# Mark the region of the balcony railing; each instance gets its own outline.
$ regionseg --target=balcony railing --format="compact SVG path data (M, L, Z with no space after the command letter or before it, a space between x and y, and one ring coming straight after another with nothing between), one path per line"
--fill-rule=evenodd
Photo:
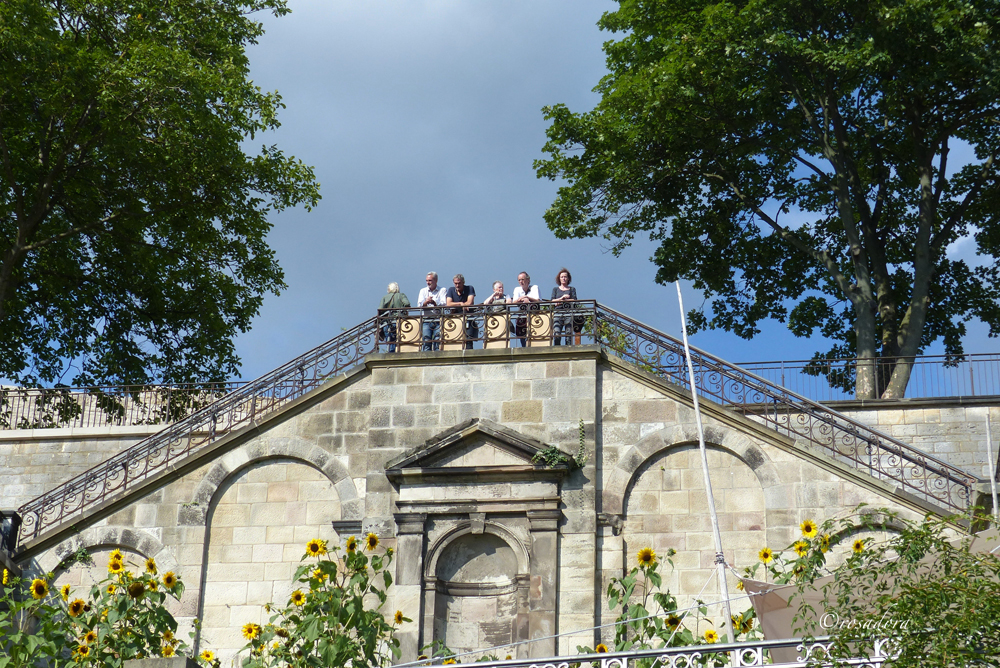
M66 387L46 389L26 388L0 388L0 429L92 428L96 427L165 425L186 417L245 384L244 382L227 382L161 386L105 386L76 388Z
M970 354L957 358L937 355L913 357L911 374L905 393L908 398L962 398L1000 395L1000 354ZM816 401L837 401L854 399L854 386L858 361L854 358L758 362L739 364L742 368L797 393L807 396ZM876 377L884 388L898 361L908 358L880 358L863 362L875 365Z
M579 301L567 309L546 301L527 308L516 305L475 307L456 313L410 309L382 313L252 382L235 389L144 440L21 507L21 540L33 539L86 512L87 508L120 496L194 452L267 415L362 362L367 355L376 351L432 349L463 350L469 347L502 348L513 346L544 347L556 344L596 343L615 355L681 386L688 385L682 342L593 301ZM903 491L954 513L967 511L977 477L769 381L697 349L692 349L692 361L700 394L879 479L894 483Z

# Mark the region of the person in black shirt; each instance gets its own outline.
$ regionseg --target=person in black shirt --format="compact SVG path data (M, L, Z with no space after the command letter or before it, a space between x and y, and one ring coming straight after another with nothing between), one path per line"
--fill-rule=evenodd
M465 284L465 280L463 274L456 274L453 279L454 287L448 288L446 295L446 306L457 306L461 307L452 309L452 313L459 314L464 314L466 310L464 307L469 307L474 304L476 292L473 286ZM478 338L479 331L478 322L470 315L465 315L466 349L473 349L473 339Z

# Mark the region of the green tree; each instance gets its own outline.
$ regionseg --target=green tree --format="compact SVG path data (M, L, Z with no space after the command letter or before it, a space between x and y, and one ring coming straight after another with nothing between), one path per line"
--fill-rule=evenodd
M266 293L283 288L283 276L266 241L269 212L296 205L315 206L320 196L311 168L270 145L250 154L243 151L257 134L278 127L279 95L262 91L249 79L246 49L264 32L251 15L266 9L279 16L288 12L284 0L7 0L0 4L0 375L26 384L67 381L73 384L167 382L225 379L238 369L232 336L248 329Z
M621 36L604 44L609 72L595 89L602 97L594 111L574 114L563 105L547 107L549 157L536 163L538 176L566 181L544 219L561 238L604 235L619 253L638 233L660 242L653 258L661 284L687 278L705 293L711 313L692 312L693 328L719 327L751 339L768 317L785 323L799 337L819 332L840 343L816 357L856 357L859 361L854 383L858 398L904 396L913 356L940 338L950 356L961 355L965 321L975 317L990 325L991 336L1000 332L997 250L1000 246L996 160L1000 137L997 113L1000 102L1000 13L995 2L984 0L621 0L619 10L604 14L598 25ZM970 237L983 261L977 267L947 254L950 243Z

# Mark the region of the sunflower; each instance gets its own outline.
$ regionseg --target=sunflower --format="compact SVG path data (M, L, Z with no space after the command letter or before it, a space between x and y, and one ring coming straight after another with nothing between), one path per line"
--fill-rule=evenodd
M122 573L125 569L123 562L119 560L111 560L108 564L108 569L109 573L114 574L118 574Z
M377 535L373 533L369 533L365 539L365 549L372 551L378 547L379 543L379 539Z
M800 577L805 574L806 570L806 566L803 564L798 564L793 568L793 573L796 577Z
M819 546L822 553L828 552L830 545L830 537L827 533L820 536L819 542Z
M200 653L200 658L206 662L211 663L215 658L214 652L209 650L205 650Z
M812 519L808 519L803 521L800 526L803 536L810 539L814 538L818 534L818 529L816 524Z
M456 660L449 658L450 659L446 659L443 663L443 665L453 665L457 663Z
M704 632L703 637L706 642L710 644L716 643L719 639L718 634L715 630L709 629Z
M138 599L142 597L145 592L145 587L142 582L134 582L129 585L127 590L130 597L134 599Z
M667 617L665 624L671 629L675 629L680 626L682 620L679 616L672 614Z
M744 581L741 580L737 581L736 586L739 591L745 591L745 587L743 582Z
M759 558L762 563L767 564L773 560L774 556L772 550L767 547L763 547L759 552Z
M163 641L168 642L172 642L174 639L174 634L169 630L163 632L161 637Z
M63 600L64 601L68 601L69 596L70 592L70 585L65 583L60 589L60 594Z
M249 623L243 626L242 631L243 636L248 640L253 640L258 637L261 633L261 627L254 623Z
M106 590L107 594L111 595L115 594L117 590L116 585L112 583L108 585Z
M171 657L175 655L175 648L173 644L166 643L161 646L161 655L164 657Z
M297 606L302 606L306 601L306 597L304 593L300 590L295 590L291 595L291 602Z
M94 642L98 639L98 634L93 630L88 630L84 635L82 639L83 643L89 644Z
M804 541L797 541L793 546L794 550L799 557L804 557L808 552L809 548L808 544Z
M327 575L320 568L316 568L312 573L312 577L317 580L321 583L327 579Z
M279 627L275 629L275 635L281 638L288 639L290 634L285 628Z
M84 658L88 657L90 653L90 648L85 645L81 645L77 648L76 652L79 657Z
M32 596L34 599L39 600L47 596L49 590L48 585L43 579L35 578L32 582L30 587Z
M740 632L745 634L750 632L753 628L753 618L744 618L740 626Z
M743 619L741 614L737 614L735 615L731 615L731 621L734 628L737 632L739 630Z
M394 616L394 624L399 625L403 623L404 619L403 613L399 610L397 610Z
M86 603L80 599L76 599L70 603L68 607L68 614L72 617L76 617L80 615L84 610Z
M124 557L121 551L116 548L109 555L109 560L119 561L123 561Z
M609 651L607 646L605 644L601 643L595 647L595 653L606 653Z
M150 581L149 579L147 586L150 591L157 591L158 589L159 584L157 580L155 579L151 579Z
M358 543L356 536L349 536L346 541L346 549L349 554L355 553Z
M158 573L156 564L155 559L151 557L146 560L145 564L146 572L154 576Z
M9 581L9 573L8 569L4 568L3 570L2 579L2 583L4 586L8 585Z
M856 539L853 543L852 547L854 554L859 554L865 549L865 544L863 539Z
M169 571L162 576L162 581L164 585L167 589L173 589L177 582L177 577L173 572Z
M639 566L644 568L651 566L656 563L657 558L654 550L649 547L644 547L637 552L637 559Z
M327 554L327 548L326 541L321 539L316 538L309 541L306 546L306 551L307 555L315 557L321 556Z

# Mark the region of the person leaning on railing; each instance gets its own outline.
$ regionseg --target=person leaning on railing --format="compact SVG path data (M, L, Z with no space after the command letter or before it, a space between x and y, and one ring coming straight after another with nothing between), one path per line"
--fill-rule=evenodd
M380 339L389 342L389 352L395 352L397 335L395 314L386 309L398 309L407 308L411 306L410 302L404 293L399 292L399 285L395 282L390 282L387 288L387 294L381 298L378 308L380 316L384 316L389 318L380 329Z
M474 287L470 285L465 285L465 280L463 274L456 274L453 279L454 286L446 290L446 305L451 306L459 306L463 308L452 308L452 314L462 314L465 321L465 349L472 349L474 340L478 338L479 330L476 318L466 315L466 307L470 307L474 304L476 293Z
M418 297L418 306L426 310L422 319L422 334L423 344L422 351L440 350L440 336L435 337L439 332L441 310L434 307L446 305L446 288L438 288L438 273L431 271L426 276L426 286L420 290Z
M570 286L572 278L568 269L562 268L556 276L556 286L552 289L551 301L557 302L554 323L554 345L561 345L561 337L565 337L565 345L571 345L574 332L574 317L571 312L574 304L568 303L577 301L576 289Z
M518 276L519 287L515 288L510 301L513 303L524 304L522 310L528 309L531 303L536 303L540 301L539 291L538 286L530 284L530 276L525 272L521 272ZM528 325L526 316L521 316L511 323L511 327L519 339L521 347L526 347L527 343L526 338Z

